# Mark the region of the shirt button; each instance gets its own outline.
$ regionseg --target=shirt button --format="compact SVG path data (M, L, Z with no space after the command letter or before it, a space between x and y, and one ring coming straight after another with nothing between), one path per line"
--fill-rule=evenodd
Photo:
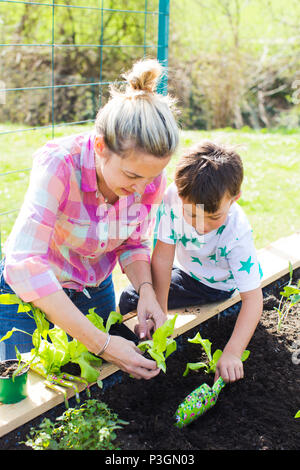
M105 247L105 243L103 241L100 246L101 246L101 248Z
M94 276L92 275L89 277L90 281L93 281L94 280Z

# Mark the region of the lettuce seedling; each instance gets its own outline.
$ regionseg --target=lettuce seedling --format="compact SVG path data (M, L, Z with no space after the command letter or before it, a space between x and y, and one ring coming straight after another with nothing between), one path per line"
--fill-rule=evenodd
M218 349L212 354L211 351L211 347L212 343L207 339L202 338L199 331L193 339L187 339L191 343L201 344L206 354L208 361L208 363L205 362L187 363L186 368L183 374L184 377L188 374L190 370L197 370L201 368L204 368L207 374L216 372L216 365L222 354L222 350ZM249 357L250 351L245 350L242 355L241 360L244 361Z
M280 292L281 296L279 307L275 307L276 312L277 310L278 316L277 331L279 331L283 322L286 318L291 308L295 305L300 302L300 279L297 285L293 285L292 282L293 271L291 262L289 262L289 266L290 278L288 284L284 288L282 292Z
M156 329L152 336L152 340L147 340L139 344L138 347L141 351L146 352L156 361L158 368L159 368L166 372L166 365L165 361L169 355L175 351L177 347L176 341L170 337L173 333L174 328L177 316L176 314L172 319L168 319L162 326Z
M69 341L66 333L62 329L55 327L47 331L52 343L45 341L42 342L44 349L40 347L38 355L42 362L48 373L52 373L60 370L61 367L69 362L78 364L81 370L81 377L87 380L89 383L96 382L99 376L99 372L96 368L102 364L102 359L89 352L85 345L84 345L76 339ZM123 318L121 314L113 311L110 314L104 327L103 318L96 313L93 307L86 316L97 328L104 332L108 332L111 326L116 323L121 323Z
M18 312L26 312L29 316L34 318L36 324L36 328L32 335L24 331L14 328L7 332L0 340L0 342L9 338L16 330L32 336L32 342L34 347L31 351L30 359L21 365L22 356L16 348L19 365L14 375L18 374L23 367L33 364L41 363L45 370L46 374L58 374L63 366L69 362L75 363L79 365L81 370L81 377L85 379L89 382L96 382L99 376L99 372L95 367L102 365L102 359L89 352L85 345L74 339L69 341L67 334L61 328L57 327L49 328L50 324L46 319L44 313L39 309L28 303L24 303L19 297L13 294L2 294L0 297L0 303L5 304L18 304ZM115 312L111 312L104 327L103 319L92 308L86 316L94 325L102 331L107 332L114 323L118 322L122 323L122 314Z

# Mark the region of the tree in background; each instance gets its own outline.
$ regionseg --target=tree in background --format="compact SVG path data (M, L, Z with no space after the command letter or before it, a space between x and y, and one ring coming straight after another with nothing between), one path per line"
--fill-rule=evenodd
M300 110L298 100L293 99L296 94L294 89L300 76L300 3L296 0L288 0L284 2L277 0L190 0L188 4L175 0L172 3L170 46L170 86L181 99L183 126L191 128L219 128L230 126L239 128L246 125L256 128L283 125L295 127L299 125Z
M182 126L187 129L220 128L228 126L240 128L246 125L256 128L278 126L299 127L300 105L300 0L200 0L170 0L169 69L169 89L180 101ZM70 0L61 0L65 7L55 7L55 17L52 16L52 8L42 5L1 3L0 8L0 26L1 44L14 44L0 49L0 79L8 88L45 87L41 89L6 92L6 103L0 107L0 121L32 125L46 125L52 122L52 101L54 105L54 119L56 123L90 120L94 118L100 104L105 102L108 94L108 85L99 86L92 83L114 81L137 59L144 55L156 57L157 29L157 15L133 13L138 10L157 11L159 0L104 0L105 11L101 12L99 0L83 0L75 4L99 9L66 8L74 3ZM130 13L112 11L117 8L134 11ZM144 44L153 44L154 48L135 47ZM53 84L60 87L53 92L51 88ZM91 85L71 87L67 85L81 85L87 83ZM52 39L56 46L52 49ZM101 44L107 47L94 47ZM29 44L41 44L34 47Z

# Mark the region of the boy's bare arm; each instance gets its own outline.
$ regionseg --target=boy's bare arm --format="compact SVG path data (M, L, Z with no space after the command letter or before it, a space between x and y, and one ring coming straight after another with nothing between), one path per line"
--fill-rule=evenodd
M224 350L229 350L240 357L246 348L254 333L261 316L262 315L263 303L262 288L258 288L253 290L241 293L240 294L242 305L231 337Z
M175 250L176 246L162 242L158 239L153 252L151 263L152 278L154 290L158 301L163 311L167 314L168 306L168 297L171 279L172 268L175 254Z
M263 308L263 302L262 289L258 288L253 290L246 292L240 294L242 301L242 305L232 334L224 349L223 353L217 365L215 380L221 375L225 381L234 381L243 377L243 367L240 359L244 350L245 350L253 335L261 317Z

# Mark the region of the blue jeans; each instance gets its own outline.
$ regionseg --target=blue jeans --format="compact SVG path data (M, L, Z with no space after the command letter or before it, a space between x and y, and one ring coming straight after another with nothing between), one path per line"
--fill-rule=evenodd
M82 292L71 289L63 289L79 310L86 315L91 308L95 308L95 312L103 318L106 319L111 311L115 310L116 306L114 286L112 280L112 274L97 287L90 288L86 288L91 298ZM0 302L0 338L2 338L6 333L14 327L32 334L36 327L34 320L26 313L18 312L18 305L2 305ZM0 360L10 359L16 357L15 350L15 345L21 353L29 352L32 348L31 336L20 332L14 332L10 338L0 343ZM6 282L3 275L4 263L4 259L0 263L0 294L11 293L15 293Z
M173 309L199 305L225 300L231 297L234 291L221 291L208 286L196 280L180 269L174 266L172 269L171 281L168 299L168 309ZM119 305L120 313L124 315L132 311L136 310L139 297L137 293L132 286L130 286L123 291L120 297Z

